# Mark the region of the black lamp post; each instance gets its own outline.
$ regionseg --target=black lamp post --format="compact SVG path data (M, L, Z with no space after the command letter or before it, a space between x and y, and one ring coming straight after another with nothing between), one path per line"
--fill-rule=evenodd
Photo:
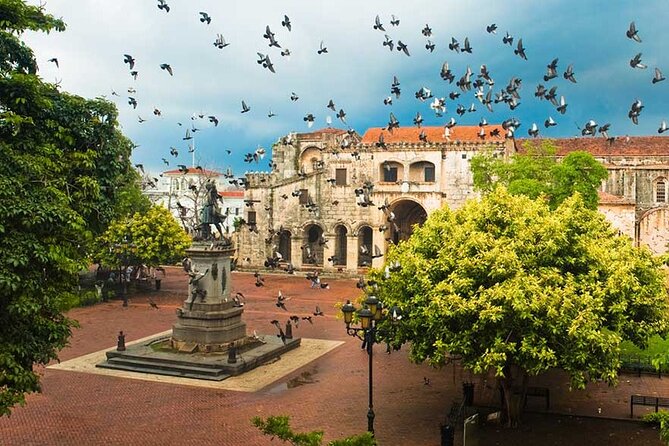
M355 306L348 300L342 307L345 322L348 335L356 337L363 341L363 348L367 351L369 363L369 401L367 417L368 419L368 431L374 436L374 428L373 426L375 415L373 408L373 346L376 342L377 324L383 317L383 305L375 296L369 295L364 303L364 307L357 311L358 318L360 323L360 327L352 327L353 314L356 310Z

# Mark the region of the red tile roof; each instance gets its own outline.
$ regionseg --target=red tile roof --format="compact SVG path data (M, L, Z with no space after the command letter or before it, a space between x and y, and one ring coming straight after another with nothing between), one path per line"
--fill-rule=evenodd
M445 127L437 126L419 128L414 126L397 128L390 132L381 128L371 128L366 131L361 140L362 143L376 143L379 139L379 135L383 135L385 143L399 143L403 142L412 143L424 143L420 140L419 136L423 131L427 137L428 143L465 141L463 142L479 142L496 141L503 142L505 139L505 130L499 125L489 125L485 126L486 136L482 138L478 136L480 130L480 126L460 126L456 125L450 129L450 133L449 137L445 137ZM500 132L498 136L491 136L491 132L496 129Z
M219 192L219 196L223 197L224 198L243 198L244 196L244 190L229 190L227 191L223 191Z
M188 174L197 175L203 175L209 177L217 176L221 176L222 174L218 172L212 170L204 169L197 169L193 167L188 167ZM163 175L183 175L184 173L178 169L173 170L165 171L164 170Z
M540 138L532 139L524 138L515 140L515 146L517 151L522 152L525 145L530 144L539 144L543 141L551 141L558 147L558 155L562 156L574 151L585 151L591 153L594 157L609 156L669 156L669 137L663 136L623 136L617 137L611 142L602 137L581 137L550 139L544 139Z
M630 205L635 206L635 200L631 199L625 197L612 194L606 192L598 191L599 201L600 204L617 205Z

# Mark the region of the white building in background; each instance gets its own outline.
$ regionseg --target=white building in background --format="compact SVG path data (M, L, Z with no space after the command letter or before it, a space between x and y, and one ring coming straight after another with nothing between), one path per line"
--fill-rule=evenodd
M221 198L220 208L225 217L223 224L225 229L230 233L234 231L234 221L235 217L243 218L244 194L243 189L232 187L227 176L214 170L189 168L185 172L177 169L165 171L161 173L154 187L148 187L142 192L154 203L160 205L170 210L177 221L190 233L199 222L200 217L199 213L204 199L204 185L208 182L214 182Z

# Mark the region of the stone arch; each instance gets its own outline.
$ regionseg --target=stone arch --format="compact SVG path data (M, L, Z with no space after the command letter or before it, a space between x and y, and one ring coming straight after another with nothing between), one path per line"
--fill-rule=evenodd
M315 163L316 163L322 160L322 156L321 151L318 147L313 146L309 146L302 151L300 155L300 167L306 172L311 172L315 170Z
M341 266L347 266L347 246L349 230L345 225L340 223L335 226L334 231L334 254L335 258L334 265Z
M370 267L372 263L373 235L373 230L371 226L367 225L363 225L357 230L358 246L358 267Z
M302 248L302 261L303 265L323 266L324 243L323 229L319 224L311 223L304 225L303 235L304 241Z
M420 202L406 197L397 200L390 204L389 210L387 217L391 240L395 243L409 238L413 231L413 226L417 224L422 225L427 218L427 212Z
M431 183L436 181L436 167L431 161L422 160L411 163L409 167L409 181L416 182L429 182Z
M286 229L281 229L277 236L277 250L281 255L284 262L292 263L291 259L292 251L292 232Z
M654 254L661 254L667 252L667 246L669 242L669 207L663 206L648 210L639 218L638 237L639 245L648 246Z
M385 160L379 164L379 182L393 182L402 181L404 178L404 165L402 162L393 160Z

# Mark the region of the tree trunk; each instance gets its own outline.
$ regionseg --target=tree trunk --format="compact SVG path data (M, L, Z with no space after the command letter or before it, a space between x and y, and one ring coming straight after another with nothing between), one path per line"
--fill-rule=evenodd
M504 392L504 410L506 417L506 423L507 427L516 427L520 420L523 407L523 404L526 393L528 378L527 373L523 370L519 368L518 373L522 376L521 391L518 393L514 392L514 376L512 372L513 366L506 366L504 369L504 378L501 379L501 385Z

